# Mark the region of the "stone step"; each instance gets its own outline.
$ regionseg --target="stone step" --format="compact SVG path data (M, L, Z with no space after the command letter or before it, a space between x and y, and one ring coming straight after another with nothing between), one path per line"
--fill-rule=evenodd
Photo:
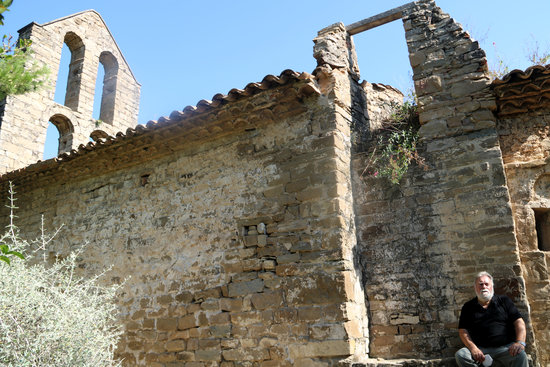
M392 360L384 359L367 359L361 362L355 362L349 365L352 367L456 367L456 364L454 358L450 357L449 358L435 359L390 359Z

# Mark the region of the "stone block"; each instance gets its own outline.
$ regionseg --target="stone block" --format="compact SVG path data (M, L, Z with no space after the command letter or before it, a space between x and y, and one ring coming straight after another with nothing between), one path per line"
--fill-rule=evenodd
M219 350L213 349L215 350L196 350L195 353L195 360L198 361L221 361L222 357L221 351Z
M178 327L178 319L174 318L160 318L162 319L157 319L156 324L156 326L157 330L162 331L173 331L177 329Z
M276 261L274 260L262 260L262 270L267 271L275 271L276 267ZM268 287L269 289L269 285L265 284L267 288Z
M256 280L234 283L230 283L228 286L228 293L229 297L236 297L243 296L248 294L257 293L263 291L264 287L264 283L262 279L254 279Z
M293 366L298 367L329 367L331 363L307 358L301 358L296 360L295 359Z
M442 120L434 120L428 121L422 125L419 131L419 135L424 138L430 138L442 136L446 136L448 128L446 121Z
M311 305L340 304L347 300L344 288L344 284L343 278L338 275L332 275L319 273L311 278L294 278L287 280L288 291L286 291L285 298L288 305Z
M168 352L178 352L183 351L186 349L185 342L184 340L171 340L173 341L168 341L165 345L165 350Z
M309 335L312 340L326 340L335 339L344 340L348 337L346 330L343 325L309 325Z
M391 315L390 318L390 322L392 325L411 324L418 324L420 321L419 317L420 316L411 314L399 313L400 314Z
M283 264L294 263L299 262L300 258L300 254L298 253L291 253L289 254L285 254L278 256L277 257L277 264Z
M261 361L266 360L270 358L268 349L263 348L259 347L257 348L243 348L226 350L222 351L223 358L228 361Z
M220 299L220 309L224 311L241 311L243 307L243 304L241 299L240 299L221 298L223 299Z
M467 80L460 82L455 83L448 87L450 87L451 96L454 98L458 98L476 93L484 89L489 87L490 82L486 79L481 79L477 80Z
M252 295L251 300L252 304L255 309L261 310L281 307L283 304L283 300L282 295L280 291L268 291Z
M177 327L180 330L184 330L196 327L198 326L197 317L193 314L189 315L187 315L183 317L182 317L178 320Z
M195 359L195 352L183 351L182 352L178 352L176 355L176 359L179 361L186 361L184 362L194 361Z
M437 75L434 75L415 81L415 89L420 97L424 95L430 94L441 91L443 88L443 81L441 77Z
M161 363L163 363L172 362L176 360L176 354L174 353L165 353L161 354L158 354L157 357L157 361Z
M211 337L216 338L230 338L231 336L231 325L213 325L209 327Z
M305 344L289 345L289 356L294 359L303 358L316 358L325 357L348 356L354 354L354 344L353 340L346 341L344 340L330 340L328 341L312 342Z
M229 318L230 320L229 314L231 313L227 312L224 312L220 313L208 316L209 324L214 325L226 324L229 323Z

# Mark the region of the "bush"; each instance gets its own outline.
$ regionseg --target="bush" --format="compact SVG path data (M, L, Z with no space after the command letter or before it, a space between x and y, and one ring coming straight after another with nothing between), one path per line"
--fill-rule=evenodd
M115 320L116 310L115 300L116 286L105 287L99 284L99 276L89 279L81 278L75 274L78 253L73 253L64 259L57 259L50 266L44 258L39 258L30 249L37 244L39 249L49 242L44 236L36 242L28 243L22 239L16 226L12 222L2 240L11 249L25 255L25 259L12 258L11 264L0 262L0 366L114 366L119 364L114 360L113 353L121 332Z
M416 103L408 101L402 104L391 103L392 113L388 120L383 122L382 127L376 134L377 140L372 142L371 149L367 154L367 160L364 168L361 177L366 177L385 178L395 185L399 184L401 180L413 162L425 169L427 168L422 157L420 157L417 150L417 146L419 138L418 134L418 130L420 126Z

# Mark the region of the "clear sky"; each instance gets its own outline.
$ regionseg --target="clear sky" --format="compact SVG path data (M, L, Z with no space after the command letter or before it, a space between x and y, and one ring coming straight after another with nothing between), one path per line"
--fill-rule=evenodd
M268 74L278 75L285 69L312 72L315 67L315 60L312 55L313 39L320 29L337 22L342 22L347 25L404 4L409 1L397 0L232 0L191 1L185 0L132 1L128 0L14 0L11 10L5 14L5 25L0 32L16 35L18 29L33 21L40 24L91 8L99 12L107 24L141 86L141 97L139 123L145 123L197 103L200 99L210 99L217 93L226 93L233 88L243 88L247 83L260 81ZM436 0L437 4L459 22L479 41L487 53L490 64L496 64L500 58L512 68L525 69L528 65L527 54L538 46L541 51L550 51L550 38L548 31L549 0ZM362 79L392 85L403 90L409 88L410 72L402 21L394 22L354 36Z

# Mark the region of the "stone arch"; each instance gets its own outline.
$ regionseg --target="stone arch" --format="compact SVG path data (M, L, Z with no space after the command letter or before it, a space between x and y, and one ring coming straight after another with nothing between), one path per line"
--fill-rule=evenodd
M61 153L69 152L72 148L74 130L74 126L69 118L62 114L58 113L51 116L49 120L57 129L59 133L58 155L63 154Z
M100 64L104 66L104 75L99 119L105 122L111 124L113 123L115 107L116 92L118 75L119 65L115 56L110 51L105 51L100 54L99 59Z
M79 105L80 95L82 80L82 75L84 63L85 50L85 46L81 38L75 33L70 31L65 34L64 41L71 53L69 68L64 105L77 112Z

